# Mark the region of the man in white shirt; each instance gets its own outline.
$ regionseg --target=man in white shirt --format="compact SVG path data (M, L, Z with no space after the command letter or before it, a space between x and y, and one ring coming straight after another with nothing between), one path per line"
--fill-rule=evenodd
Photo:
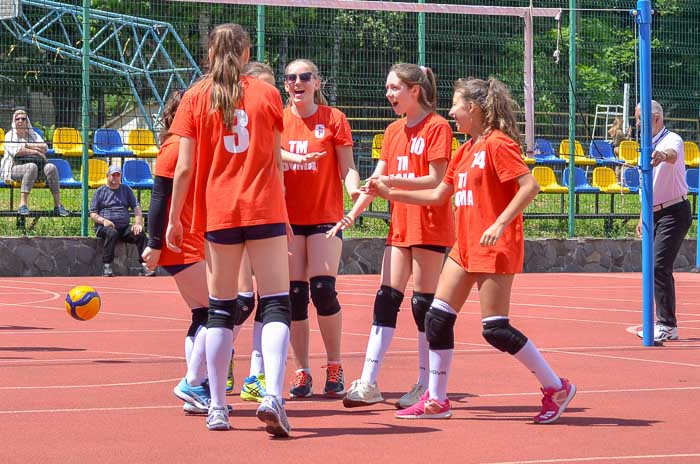
M677 340L678 336L676 312L675 282L673 276L673 265L685 237L692 223L691 205L688 199L688 188L685 178L684 142L679 135L665 128L663 107L652 99L651 110L652 148L651 164L653 168L653 214L654 236L654 288L657 319L654 330L654 341ZM638 128L640 124L640 108L638 104L635 113ZM642 232L641 215L637 228L637 235L641 238ZM642 338L642 330L637 333Z

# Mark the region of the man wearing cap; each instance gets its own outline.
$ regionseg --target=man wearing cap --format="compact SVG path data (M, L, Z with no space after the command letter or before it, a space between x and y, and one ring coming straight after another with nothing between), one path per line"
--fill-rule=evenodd
M138 255L140 260L146 244L147 238L143 228L143 217L141 208L132 190L129 186L122 184L121 167L112 164L107 171L107 184L98 188L93 195L90 207L90 218L95 224L96 236L104 239L103 254L103 276L110 277L114 276L112 265L117 240L135 244L138 248ZM130 209L134 211L135 222L133 227L130 223ZM144 267L140 271L141 275L154 275Z

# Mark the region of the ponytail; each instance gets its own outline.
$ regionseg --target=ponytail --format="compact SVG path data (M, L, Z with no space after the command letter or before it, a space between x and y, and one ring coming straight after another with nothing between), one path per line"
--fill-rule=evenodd
M207 77L211 82L211 91L210 95L211 103L210 112L222 111L223 123L228 127L233 127L235 116L235 109L240 107L243 97L243 88L240 80L244 66L243 58L245 53L250 48L250 40L248 34L240 25L228 23L217 26L209 35L209 48L212 59Z
M508 87L499 80L492 77L487 81L471 78L457 80L454 85L455 93L459 92L465 100L474 101L482 111L485 125L492 129L498 129L520 145L520 134L517 125L516 116L519 106L512 97Z
M437 105L437 89L435 76L431 68L407 63L397 63L392 66L389 72L393 72L403 82L409 87L418 86L420 90L418 100L419 103L425 110L435 112Z

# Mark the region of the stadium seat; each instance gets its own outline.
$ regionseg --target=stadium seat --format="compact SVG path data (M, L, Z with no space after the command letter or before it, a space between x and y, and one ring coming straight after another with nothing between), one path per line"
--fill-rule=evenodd
M461 145L457 138L453 137L452 140L451 151L452 156L460 146Z
M591 186L588 182L586 178L586 173L581 168L575 167L574 170L574 188L576 193L599 193L600 189L596 187ZM562 182L563 186L568 187L569 169L568 167L564 169L562 176Z
M82 156L83 148L83 142L82 137L79 131L73 128L65 127L59 127L54 130L52 145L56 154L66 157L78 157ZM88 155L90 156L94 153L89 148Z
M5 133L4 129L0 128L0 155L4 155L4 145Z
M36 127L33 127L33 129L47 144L48 147L49 143L47 140L42 130ZM48 148L47 151L46 155L49 156L54 156L55 154L55 150L51 148Z
M598 165L607 166L614 166L620 164L620 160L615 156L613 148L609 142L601 140L593 140L589 148L589 154L590 158L594 159Z
M623 173L623 186L627 188L632 192L635 193L639 191L640 185L639 171L635 168L624 168Z
M630 140L625 140L620 143L619 150L619 156L622 161L627 164L635 166L639 164L639 145L636 141Z
M601 192L608 193L629 193L631 189L621 186L617 180L616 175L614 170L608 167L596 167L593 171L592 186L599 188Z
M59 179L59 186L62 188L81 188L81 182L73 178L71 167L67 161L63 159L49 158L47 162L55 165L58 171Z
M136 189L152 189L154 183L148 163L143 160L126 160L122 168L123 176L123 182L130 187Z
M101 186L106 184L107 179L106 179L108 167L108 163L104 160L98 159L88 159L88 184L89 188L97 188ZM83 175L83 169L81 165L80 178L81 180Z
M582 145L579 141L575 141L574 146L575 146L574 163L575 165L592 166L597 164L595 159L590 158L585 156ZM569 140L564 139L560 142L559 149L559 158L564 159L568 164L569 156Z
M134 156L133 152L125 147L118 131L113 129L101 128L95 132L93 140L93 149L95 156L110 157L127 157Z
M129 132L128 137L128 145L130 150L132 150L136 157L155 158L159 151L159 149L156 143L153 132L147 129L134 129Z
M700 165L700 151L697 144L691 141L685 141L684 144L684 148L685 166L692 168L698 168Z
M383 141L383 134L375 134L372 140L372 158L375 159L380 159L381 153L381 149Z
M553 150L551 143L546 139L540 138L535 140L535 148L534 155L536 162L540 164L563 165L567 162L566 161L556 156Z
M568 189L557 182L555 174L551 168L546 166L537 166L533 168L532 173L539 185L541 193L564 193L568 192Z
M686 171L686 181L688 185L689 189L689 193L698 194L698 190L699 186L698 183L698 179L699 169L695 168L691 168Z

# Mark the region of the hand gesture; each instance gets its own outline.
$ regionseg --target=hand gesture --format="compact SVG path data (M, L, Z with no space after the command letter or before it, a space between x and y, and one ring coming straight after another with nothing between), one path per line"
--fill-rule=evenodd
M368 179L364 187L363 193L375 196L378 195L383 198L387 200L390 195L391 188L387 184L380 179L386 176L379 176Z
M480 242L480 246L494 246L497 242L503 232L504 226L499 225L494 223L483 233Z
M354 219L349 216L344 216L333 228L326 232L326 238L330 238L336 236L338 232L344 230L349 227L351 227L354 223Z
M314 152L303 155L303 159L302 164L306 164L314 162L326 155L328 153L325 151L321 152Z
M154 249L150 247L146 247L142 254L142 258L146 267L150 270L154 270L157 266L161 253L161 249Z
M182 245L183 237L183 229L181 221L177 220L169 223L167 227L165 236L167 248L177 253L181 253L182 251L180 247Z
M132 231L134 235L140 235L140 234L143 230L143 226L140 224L134 224L132 227Z

